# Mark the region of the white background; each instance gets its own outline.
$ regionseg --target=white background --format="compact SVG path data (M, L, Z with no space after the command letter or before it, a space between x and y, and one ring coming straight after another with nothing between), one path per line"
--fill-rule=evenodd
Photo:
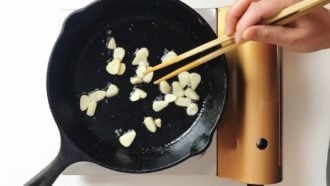
M1 99L0 110L0 185L8 186L15 185L21 185L34 175L53 159L59 148L59 134L48 107L45 87L47 62L54 43L59 33L59 20L60 11L64 8L77 8L77 3L84 5L90 2L86 0L76 1L52 0L6 1L1 0L0 13L0 82L1 90L0 95ZM284 181L277 186L325 186L325 171L330 132L330 50L308 54L300 54L284 51L284 149ZM89 176L84 177L76 176L61 176L55 185L153 185L180 185L194 185L208 185L239 186L244 184L214 177L196 176L181 177L177 176L161 176L155 177L134 175L136 176L123 177ZM190 2L197 3L203 2L190 0ZM220 2L209 0L213 3Z

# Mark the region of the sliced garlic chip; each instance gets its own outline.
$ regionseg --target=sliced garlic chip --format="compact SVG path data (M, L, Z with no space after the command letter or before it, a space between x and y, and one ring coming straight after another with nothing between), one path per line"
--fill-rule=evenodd
M121 60L122 61L124 59L125 55L125 49L120 47L118 47L114 49L113 58L117 58Z
M137 91L139 95L140 99L145 99L147 96L147 94L144 90L136 88L138 89L134 90Z
M176 105L182 107L188 107L192 102L190 98L180 97L175 101L175 103Z
M136 69L136 73L137 77L142 78L144 77L144 73L146 72L147 68L144 66L138 66L137 71Z
M110 98L117 95L119 93L119 89L116 85L112 84L108 87L106 94L106 97Z
M140 48L142 49L138 49L135 54L135 57L132 63L134 65L140 65L140 63L144 61L146 62L149 55L149 52L147 48Z
M162 126L162 120L159 118L158 118L154 120L154 122L156 126L156 127L161 128Z
M184 96L184 92L182 87L180 86L179 82L175 81L172 83L172 91L175 96L180 97Z
M137 51L136 52L136 56L147 57L149 56L149 50L146 48L144 47L142 48Z
M126 69L126 64L122 63L121 62L120 67L118 73L118 75L123 75L125 73Z
M140 61L138 65L141 66L145 66L147 68L151 65L146 61L141 61L141 63Z
M139 100L140 100L140 95L138 91L134 90L131 94L130 97L130 101L135 102Z
M143 82L148 83L150 83L152 81L154 73L152 72L145 74L142 79L143 79Z
M97 102L103 100L106 96L106 91L101 90L97 90L95 91L90 93L89 95L90 99L95 101Z
M169 103L175 102L177 98L178 97L173 94L167 94L166 93L165 98L164 100Z
M154 101L152 107L155 112L159 112L168 106L168 102L160 100L158 101Z
M171 87L167 81L163 81L159 83L161 84L159 86L161 93L165 94L169 94L171 90Z
M136 137L136 133L135 130L129 130L129 131L122 135L119 139L120 144L124 146L125 147L129 147L133 142Z
M191 73L190 76L190 82L191 88L195 90L197 88L201 81L201 76L197 73Z
M112 39L111 37L108 43L107 46L108 49L113 50L117 47L115 39L112 37Z
M144 124L149 131L153 133L155 133L157 129L154 121L152 117L145 117L144 120Z
M179 82L181 87L184 88L189 84L190 84L190 77L189 79L190 73L185 71L185 72L180 73L178 76Z
M110 74L113 75L117 75L120 69L121 62L119 58L114 58L114 60L113 60L109 63L108 64L106 67L106 71Z
M173 50L171 51L170 51L166 53L163 53L165 54L161 57L161 61L164 62L169 60L177 56L177 55Z
M132 65L140 65L140 63L144 61L144 62L148 60L147 59L146 57L140 57L136 56L133 60Z
M88 108L86 114L91 117L94 116L96 110L97 104L98 103L94 100L91 100L89 103Z
M199 109L198 110L198 105L194 103L191 103L187 108L186 113L187 111L187 115L192 116L196 115L197 114Z
M139 84L143 82L142 78L136 77L131 77L130 79L130 83L134 85Z
M193 100L199 100L200 98L198 94L197 95L196 91L191 88L187 88L184 92L184 95L189 98Z
M130 99L133 103L134 102L137 101L141 99L145 99L147 97L147 93L141 89L137 88L135 88L131 94Z
M86 95L82 95L80 98L80 110L83 111L87 110L90 100L91 101L90 97Z

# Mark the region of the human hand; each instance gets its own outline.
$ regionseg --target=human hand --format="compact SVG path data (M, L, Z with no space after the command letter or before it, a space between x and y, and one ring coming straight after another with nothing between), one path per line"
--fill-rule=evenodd
M304 16L285 26L255 25L263 20L271 17L283 9L297 2L294 0L261 0L257 1L249 0L238 0L232 7L228 13L226 19L226 35L233 35L235 32L235 38L236 42L243 40L252 40L272 44L276 44L294 51L301 52L310 52L326 48L330 48L330 11L324 8L320 8Z

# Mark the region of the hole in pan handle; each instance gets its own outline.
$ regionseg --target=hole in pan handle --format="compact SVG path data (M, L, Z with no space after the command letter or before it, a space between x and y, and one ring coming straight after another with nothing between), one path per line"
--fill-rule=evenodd
M200 136L195 140L195 141L192 146L190 150L191 155L196 155L201 153L206 150L210 142L211 137L209 135L205 134L204 134Z
M61 145L59 153L57 155L54 160L41 171L27 182L23 185L28 186L48 186L53 185L53 184L59 175L69 166L74 163L81 161L88 161L88 157L84 154L74 145L72 143L65 135L61 135Z

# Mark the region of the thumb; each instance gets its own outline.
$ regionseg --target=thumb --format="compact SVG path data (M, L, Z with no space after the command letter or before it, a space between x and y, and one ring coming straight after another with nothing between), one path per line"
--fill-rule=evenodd
M246 40L250 40L267 43L272 44L276 44L281 46L286 45L291 41L294 37L292 28L290 28L279 26L258 25L256 25L248 28L244 31L243 35L243 39Z

